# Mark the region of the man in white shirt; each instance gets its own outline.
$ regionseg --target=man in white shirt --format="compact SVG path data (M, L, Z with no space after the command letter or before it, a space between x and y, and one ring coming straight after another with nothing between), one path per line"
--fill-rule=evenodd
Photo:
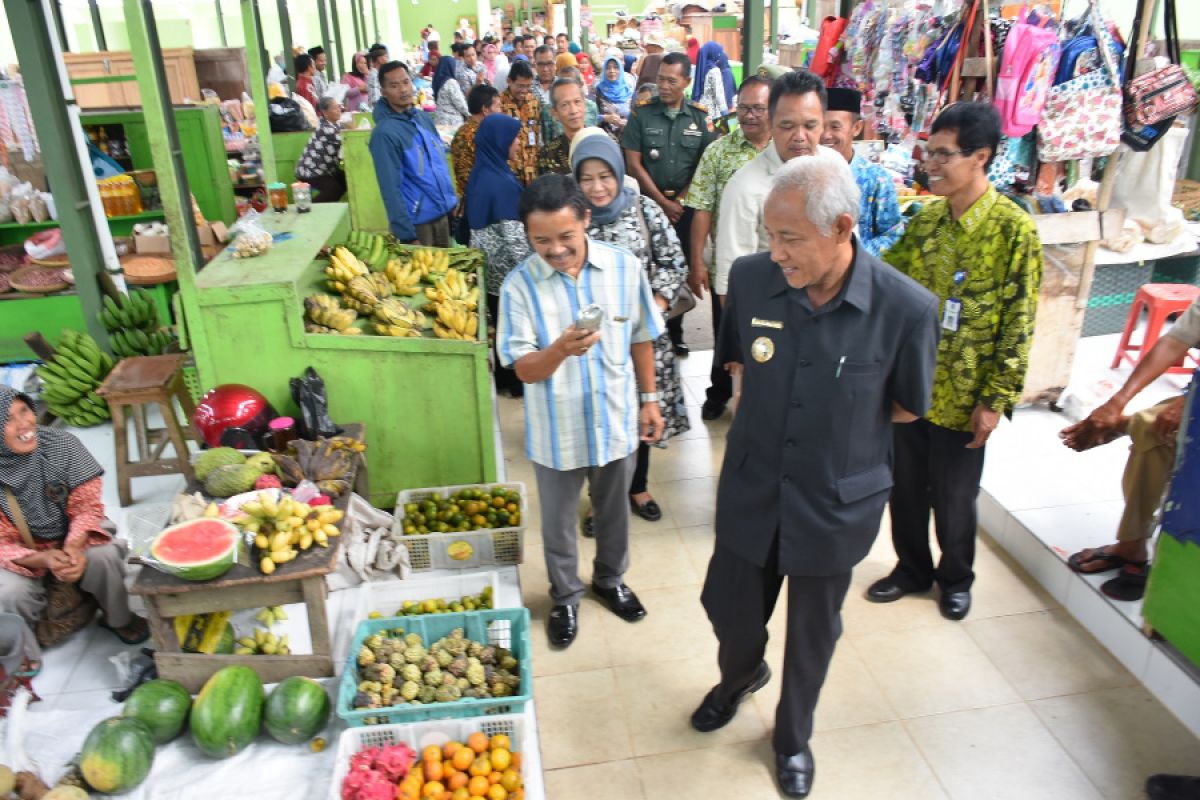
M815 154L820 150L830 151L820 146L827 100L826 88L820 78L806 70L797 70L783 75L772 84L769 100L769 115L772 143L734 174L726 185L720 201L716 239L716 264L712 290L720 298L726 294L731 266L738 258L770 250L763 222L763 207L771 186L771 179L783 164L793 158Z

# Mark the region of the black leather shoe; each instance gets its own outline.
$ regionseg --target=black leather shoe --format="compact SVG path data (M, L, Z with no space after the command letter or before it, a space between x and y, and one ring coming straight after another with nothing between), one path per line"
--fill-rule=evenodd
M717 687L712 688L691 717L691 726L699 732L710 732L723 727L730 722L735 715L738 706L746 697L764 687L770 679L772 673L764 660L760 665L750 683L736 695L732 704L728 706L720 703L716 698Z
M564 648L570 645L576 637L578 629L578 610L576 606L557 605L552 608L547 624L547 633L550 644L555 647Z
M602 599L613 613L625 620L631 622L637 621L645 617L647 612L642 604L633 591L624 583L612 588L606 588L593 583L591 588L594 593Z
M726 407L724 403L716 404L706 400L702 405L701 410L701 418L705 421L712 421L720 418L723 414Z
M630 496L630 503L632 511L640 517L648 521L654 522L662 519L662 512L660 506L652 499L640 505Z
M910 593L901 587L889 576L875 581L867 590L866 595L868 600L877 603L891 603Z
M594 516L590 515L586 516L581 524L581 532L584 538L595 538L595 521Z
M958 621L966 618L971 606L971 596L969 591L943 593L939 600L939 608L943 616L949 620Z
M790 756L776 753L777 778L781 790L785 795L793 797L807 797L811 791L814 779L815 765L810 749L806 745L800 753Z
M678 357L687 357L690 353L690 347L685 343L683 342L673 343L674 354Z
M1163 774L1156 774L1147 779L1145 786L1146 795L1151 800L1195 800L1200 797L1200 777Z

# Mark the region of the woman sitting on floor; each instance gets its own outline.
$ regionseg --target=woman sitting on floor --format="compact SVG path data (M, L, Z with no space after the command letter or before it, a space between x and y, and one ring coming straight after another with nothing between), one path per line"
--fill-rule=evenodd
M148 639L147 621L131 612L125 585L125 548L103 529L106 523L101 496L101 466L72 433L37 425L33 399L8 387L0 386L0 557L0 611L20 615L28 626L37 628L39 636L25 632L26 672L35 674L41 667L40 641L46 645L58 641L61 633L43 619L49 597L52 605L64 598L81 598L77 589L93 597L105 616L99 624L127 644L137 644ZM50 608L51 616L74 631L69 608Z

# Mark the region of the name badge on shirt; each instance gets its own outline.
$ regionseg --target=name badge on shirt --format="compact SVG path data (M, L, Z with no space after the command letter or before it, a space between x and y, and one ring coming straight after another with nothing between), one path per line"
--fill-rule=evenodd
M696 128L694 122L690 127L686 129L682 132L684 136L702 136L703 132Z
M783 323L780 321L769 320L753 317L752 320L752 327L758 327L769 328L779 330L783 330Z
M774 356L775 348L773 341L769 338L764 336L754 340L751 347L751 355L756 362L760 363L764 363L770 360Z
M945 304L941 325L944 330L954 332L958 330L962 308L962 302L957 298L948 298Z

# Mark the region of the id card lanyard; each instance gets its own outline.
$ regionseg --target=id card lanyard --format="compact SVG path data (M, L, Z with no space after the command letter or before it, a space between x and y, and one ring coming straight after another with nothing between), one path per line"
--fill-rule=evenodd
M956 332L959 328L962 309L962 300L955 295L959 293L968 273L963 270L957 270L953 276L952 296L946 300L942 319L942 328L947 331Z

